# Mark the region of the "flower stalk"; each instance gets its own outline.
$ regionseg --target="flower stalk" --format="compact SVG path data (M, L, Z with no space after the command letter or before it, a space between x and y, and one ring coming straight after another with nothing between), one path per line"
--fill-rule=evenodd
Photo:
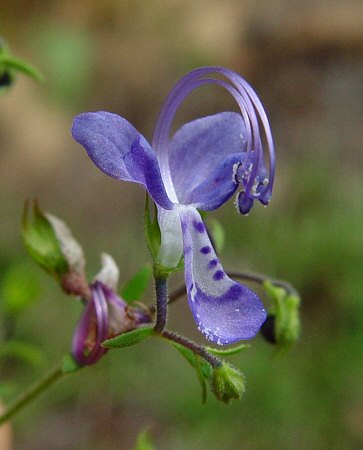
M167 278L155 276L155 281L156 303L156 311L157 315L156 322L154 329L157 333L162 333L166 325L167 319L167 307L168 303L167 290Z
M62 365L59 365L51 370L42 378L35 383L28 389L19 396L13 403L9 405L5 411L0 417L0 425L4 423L9 420L29 403L36 398L43 392L55 383L59 379L66 374L63 370Z
M169 340L177 343L193 351L195 354L200 356L206 360L214 368L220 367L223 363L219 358L211 354L207 351L205 347L192 341L185 337L177 334L168 330L164 330L161 334L161 336Z

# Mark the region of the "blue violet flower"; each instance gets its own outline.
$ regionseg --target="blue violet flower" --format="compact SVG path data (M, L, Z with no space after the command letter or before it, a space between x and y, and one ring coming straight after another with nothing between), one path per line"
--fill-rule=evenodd
M138 183L144 186L158 206L158 218L161 234L159 262L166 267L175 267L184 252L185 278L189 304L199 329L210 340L221 345L254 337L266 318L266 312L258 296L247 287L230 279L224 271L211 243L198 210L208 211L215 210L236 194L236 206L241 214L248 214L256 199L266 206L271 198L275 166L273 141L268 120L262 105L255 92L243 78L229 69L218 67L203 67L190 72L177 83L168 96L157 121L151 146L143 136L124 118L108 112L84 113L75 118L72 130L73 139L84 146L90 158L104 173L117 179ZM208 84L215 84L225 89L234 97L240 112L225 112L201 118L185 124L171 137L171 128L174 117L183 100L195 89ZM100 287L96 285L93 290L96 303L102 303L104 296ZM264 155L264 144L267 150Z

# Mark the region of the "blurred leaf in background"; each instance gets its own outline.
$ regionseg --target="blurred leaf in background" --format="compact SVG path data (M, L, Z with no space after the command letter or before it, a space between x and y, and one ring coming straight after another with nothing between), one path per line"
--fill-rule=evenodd
M20 262L11 264L5 271L0 281L0 311L6 314L13 315L17 315L38 300L41 290L39 276L35 268L28 262Z
M55 23L49 24L42 23L37 32L32 38L34 39L34 44L42 58L47 80L47 85L50 89L50 95L61 105L73 109L82 103L82 99L89 95L94 75L97 56L97 47L96 42L92 35L84 30L86 29L70 27L66 24Z

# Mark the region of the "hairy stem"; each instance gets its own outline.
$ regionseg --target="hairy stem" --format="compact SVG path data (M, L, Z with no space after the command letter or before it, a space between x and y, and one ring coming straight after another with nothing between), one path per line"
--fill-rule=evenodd
M13 403L9 405L5 411L0 417L0 425L5 422L9 420L19 411L54 383L60 378L64 375L64 373L61 366L57 366L49 372L41 379L34 384L28 389L19 396Z
M164 330L161 334L161 336L171 341L173 341L191 350L196 354L202 357L215 368L215 367L219 367L222 365L222 361L217 357L209 353L205 348L205 347L192 341L185 337L177 334L168 330Z
M167 307L168 303L167 290L167 279L163 278L155 277L156 302L156 310L157 314L156 323L154 328L156 332L161 333L164 329L166 325L167 317Z

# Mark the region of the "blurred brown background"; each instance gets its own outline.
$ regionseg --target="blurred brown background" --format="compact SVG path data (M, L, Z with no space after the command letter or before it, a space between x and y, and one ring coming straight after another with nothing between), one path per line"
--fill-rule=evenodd
M74 115L82 111L107 110L124 116L149 139L163 100L174 83L187 71L201 65L224 65L239 72L255 87L269 115L277 149L277 178L273 200L268 209L257 206L246 220L235 214L232 202L214 214L226 228L226 248L221 257L225 267L260 272L291 281L301 291L303 328L301 340L292 353L283 359L271 359L271 348L258 337L249 352L232 360L247 374L247 392L241 402L225 407L211 399L202 407L194 374L173 350L156 341L109 355L95 367L67 379L15 418L14 448L24 450L133 449L138 430L149 426L157 448L178 450L291 449L358 449L363 447L362 306L363 274L362 206L363 26L363 1L230 0L224 1L139 0L129 1L4 1L0 2L0 31L15 55L25 58L45 74L45 83L38 84L20 75L10 92L0 98L1 270L28 260L18 235L24 198L38 198L42 207L65 219L87 251L90 280L98 267L100 251L109 251L120 264L123 282L149 258L142 238L144 193L139 187L111 180L93 166L80 146L73 142L69 132ZM67 351L80 306L63 296L47 277L34 269L42 287L40 298L18 320L16 334L39 345L47 355L47 367ZM188 100L179 115L179 122L235 106L224 93L200 90ZM173 309L170 324L202 341L195 330L184 301ZM30 383L43 370L15 364L8 372L21 383Z

